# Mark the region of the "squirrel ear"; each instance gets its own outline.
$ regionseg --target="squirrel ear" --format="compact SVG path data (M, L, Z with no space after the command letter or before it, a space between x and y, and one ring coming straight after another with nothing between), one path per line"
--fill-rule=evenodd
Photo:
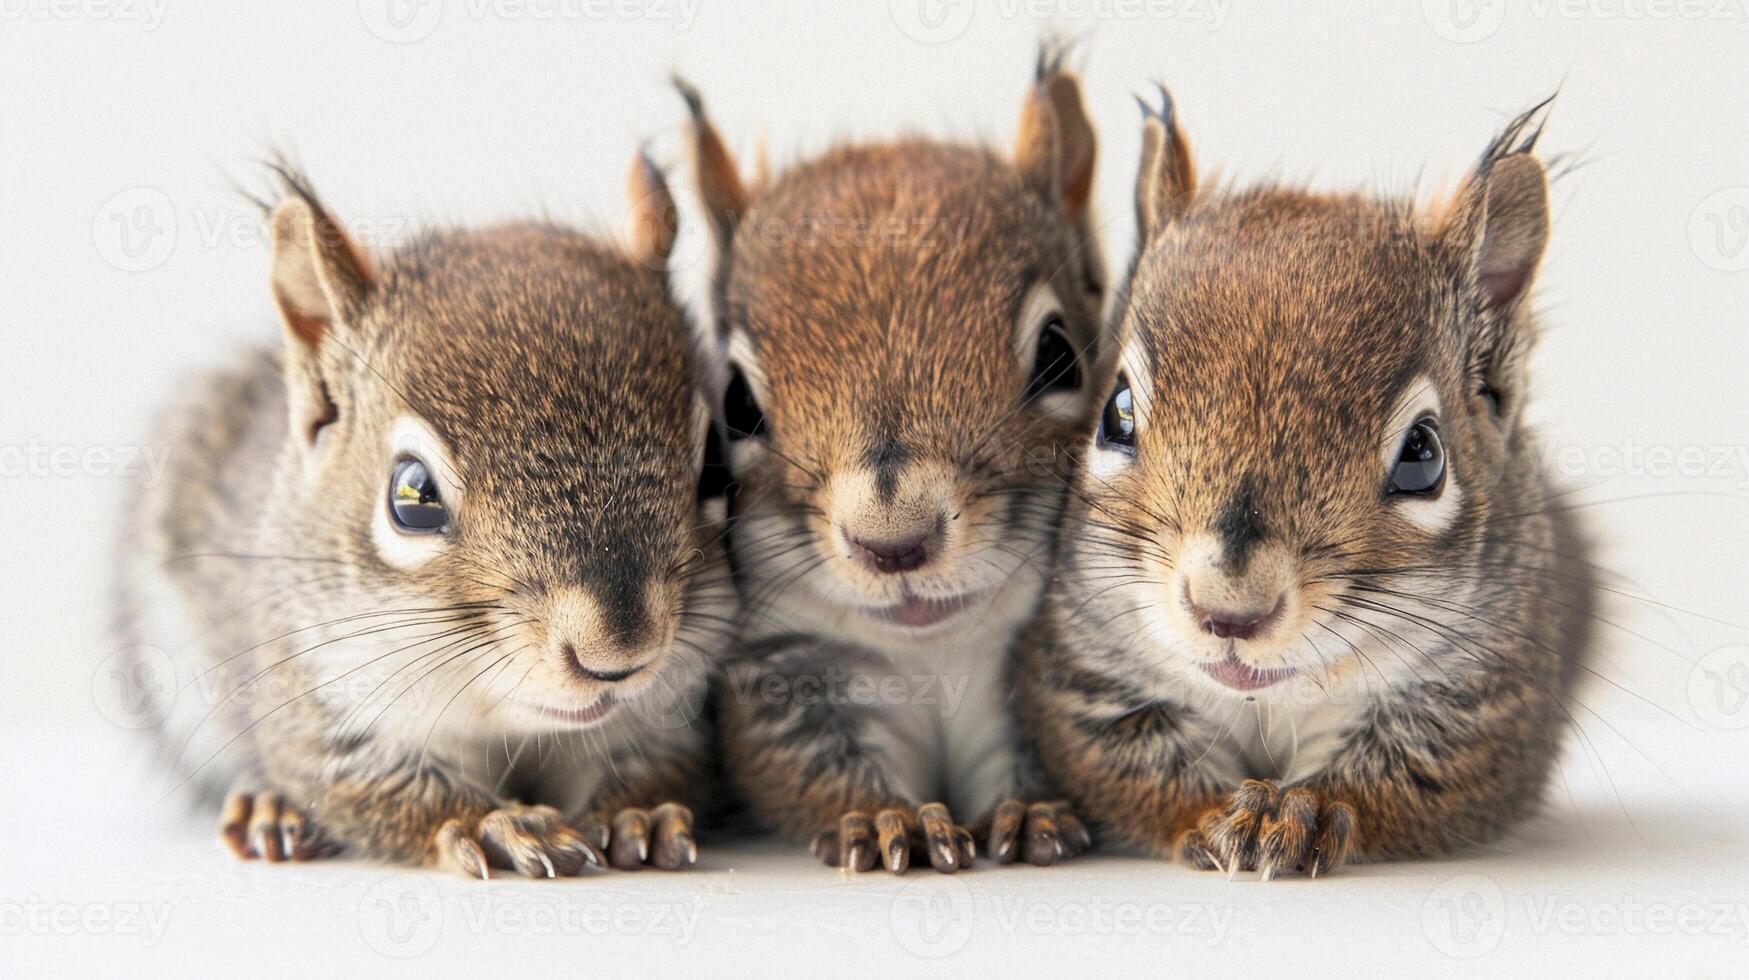
M662 171L647 154L640 152L633 163L628 176L628 195L631 201L628 232L629 248L635 261L656 269L665 269L677 237L679 225L678 211Z
M339 416L324 367L323 352L334 343L334 337L363 307L373 277L366 259L300 180L287 176L287 182L297 194L276 207L270 220L273 253L271 279L274 298L288 333L287 376L294 430L312 446L320 432Z
M1174 100L1163 83L1159 87L1160 105L1157 109L1138 96L1143 116L1143 150L1135 192L1135 204L1140 242L1145 243L1184 212L1192 200L1196 186L1195 168L1189 147L1179 130Z
M1486 306L1492 310L1510 306L1526 293L1545 251L1550 225L1547 181L1543 165L1533 156L1527 153L1511 156L1497 163L1486 177L1481 240L1475 254L1475 276Z
M1090 202L1098 142L1084 105L1078 78L1062 67L1068 45L1047 43L1040 48L1033 88L1023 105L1015 152L1015 164L1022 174L1046 199L1060 203L1068 217L1078 217Z
M740 177L736 162L706 114L698 89L676 75L673 80L691 115L691 140L696 184L709 221L721 247L727 245L747 207L748 192Z
M355 314L362 306L373 276L367 260L312 196L298 196L281 203L271 215L272 263L271 282L275 301L292 339L307 347L315 348L339 325Z
M1475 307L1468 318L1469 371L1494 416L1514 418L1519 410L1525 362L1535 340L1531 321L1515 313L1529 289L1546 248L1550 225L1547 175L1534 151L1550 100L1545 100L1512 120L1488 147L1474 171L1449 204L1435 212L1433 224L1441 250L1449 256Z
M1476 168L1445 213L1437 218L1440 235L1454 253L1466 261L1484 311L1510 308L1526 294L1545 251L1550 227L1548 184L1545 168L1533 153L1543 127L1552 96L1512 120L1487 148Z

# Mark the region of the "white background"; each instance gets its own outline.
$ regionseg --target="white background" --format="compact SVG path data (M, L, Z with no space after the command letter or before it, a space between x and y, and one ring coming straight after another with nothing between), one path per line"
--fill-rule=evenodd
M1343 5L1222 0L981 0L736 4L713 0L427 0L398 23L384 4L203 4L182 0L0 0L0 622L5 628L0 733L0 973L301 974L333 967L520 976L681 966L735 974L804 968L857 977L900 970L1032 974L1107 963L1157 972L1254 966L1344 973L1408 963L1422 973L1580 966L1719 975L1749 970L1748 744L1749 426L1749 29L1741 0L1457 0ZM1068 868L849 879L767 844L709 853L698 872L490 886L354 864L264 867L235 864L210 839L210 816L159 804L105 698L112 549L122 503L140 478L114 472L115 454L143 445L145 416L191 372L244 345L274 341L261 224L227 181L259 186L257 160L271 142L294 148L336 210L385 246L418 224L501 219L538 213L614 228L628 155L641 139L678 164L681 107L663 78L677 68L701 85L721 126L749 156L762 134L776 165L844 138L910 131L1006 143L1042 29L1056 24L1083 33L1086 92L1102 136L1098 196L1114 268L1129 259L1128 194L1138 142L1133 92L1169 81L1200 160L1241 181L1279 177L1331 188L1424 193L1457 177L1508 114L1563 86L1543 148L1581 161L1557 186L1554 243L1538 289L1549 329L1535 363L1537 416L1556 467L1621 577L1594 683L1573 707L1578 733L1544 819L1504 845L1451 861L1348 869L1329 880L1230 881L1155 862L1107 857Z

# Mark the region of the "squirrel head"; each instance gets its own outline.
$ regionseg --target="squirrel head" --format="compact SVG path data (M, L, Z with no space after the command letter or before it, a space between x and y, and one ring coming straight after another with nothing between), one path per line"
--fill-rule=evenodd
M442 627L456 630L451 652L469 677L491 665L496 682L482 678L472 716L530 728L593 720L649 691L702 652L719 630L695 619L727 589L701 513L700 484L710 416L693 383L688 327L669 295L664 260L673 241L674 210L659 170L641 158L632 172L633 230L623 248L550 224L524 224L435 234L376 260L355 245L299 175L281 168L289 194L272 212L272 293L285 327L284 370L290 417L279 485L260 488L273 497L269 532L336 561L350 578L344 588L394 606L454 611Z
M1047 53L1027 94L1012 153L921 139L845 146L796 166L769 183L746 184L693 89L680 83L690 108L698 190L722 251L715 281L717 339L727 359L721 406L728 464L740 487L734 548L753 595L776 582L808 592L850 630L907 643L919 634L989 621L992 604L1010 602L1020 616L1038 584L1014 579L1045 559L1066 476L1056 458L1092 416L1102 383L1100 321L1104 277L1087 218L1096 146L1075 78Z
M1101 593L1065 630L1136 638L1132 655L1195 689L1251 694L1300 673L1316 684L1344 672L1438 671L1411 652L1418 636L1438 634L1452 612L1429 612L1425 595L1458 603L1491 576L1481 551L1493 536L1513 533L1514 514L1539 504L1523 451L1524 360L1535 336L1525 301L1548 238L1549 214L1545 169L1533 153L1544 104L1510 123L1448 204L1425 210L1404 202L1267 187L1233 192L1201 188L1168 96L1161 107L1147 109L1136 203L1142 245L1121 315L1117 368L1078 481L1078 502L1063 541L1070 592Z

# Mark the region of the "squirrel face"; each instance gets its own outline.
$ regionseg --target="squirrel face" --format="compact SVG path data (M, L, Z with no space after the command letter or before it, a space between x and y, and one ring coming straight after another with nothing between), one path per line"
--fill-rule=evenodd
M1510 126L1448 208L1420 214L1406 204L1278 189L1200 194L1169 103L1148 119L1137 203L1144 243L1122 320L1118 371L1087 457L1065 549L1072 553L1071 591L1090 603L1084 620L1135 640L1132 652L1158 676L1207 691L1251 696L1299 673L1321 680L1372 671L1406 658L1365 653L1378 645L1351 607L1396 608L1433 590L1457 600L1483 583L1441 575L1441 569L1476 568L1486 543L1536 500L1519 500L1528 474L1514 473L1511 453L1522 443L1523 359L1533 337L1521 304L1542 254L1548 226L1546 183L1528 116Z
M862 634L906 640L1010 617L1037 589L1067 474L1057 458L1094 411L1100 379L1099 311L1103 276L1084 224L1094 148L1074 80L1045 64L1023 120L1020 150L1012 162L983 149L916 140L842 148L793 169L765 188L745 189L691 90L700 186L724 251L716 285L719 333L729 367L723 404L728 462L740 487L734 548L754 596L793 586L828 604L841 624Z
M481 676L457 719L531 729L594 722L661 685L672 672L695 668L718 630L699 621L728 593L697 498L709 415L692 383L687 325L668 296L661 261L673 237L640 237L631 254L558 227L533 225L440 234L386 257L379 269L353 248L302 182L292 180L296 195L273 215L275 295L291 335L285 362L293 415L286 470L292 482L270 523L277 533L329 552L375 601L464 610L487 623L450 651ZM654 168L642 163L633 176L642 222L672 223L671 204Z

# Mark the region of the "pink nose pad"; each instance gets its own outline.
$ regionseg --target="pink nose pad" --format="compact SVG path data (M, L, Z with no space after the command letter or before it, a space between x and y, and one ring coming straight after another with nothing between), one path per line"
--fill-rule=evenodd
M1223 639L1249 640L1267 631L1276 622L1285 603L1285 596L1277 599L1273 606L1263 611L1242 611L1206 608L1196 604L1190 597L1191 593L1187 582L1184 598L1192 616L1203 631Z
M851 538L850 543L858 561L866 567L878 573L889 574L910 571L923 566L929 560L928 545L931 535L923 535L903 540L884 541L856 538Z

